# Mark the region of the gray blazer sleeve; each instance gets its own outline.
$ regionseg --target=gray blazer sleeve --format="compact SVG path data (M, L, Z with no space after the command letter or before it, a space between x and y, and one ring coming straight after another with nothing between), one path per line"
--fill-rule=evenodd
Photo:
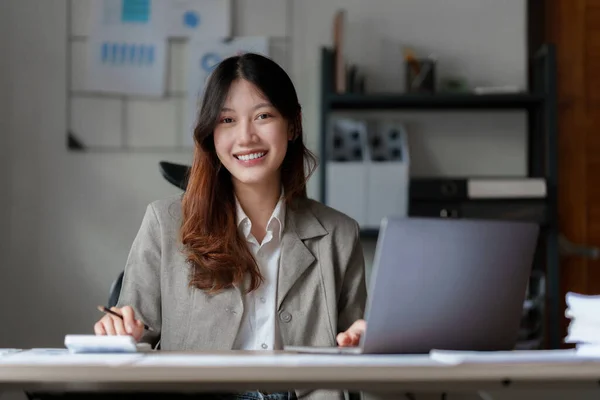
M153 332L145 331L141 341L150 344L154 347L160 339L161 323L161 290L160 286L161 256L161 231L159 221L152 205L148 205L139 230L135 238L127 260L122 286L117 307L130 306L134 309L136 317L153 329Z
M364 318L364 313L366 305L366 299L367 295L365 273L365 264L363 250L360 238L360 230L358 224L355 224L355 231L352 243L351 252L345 272L338 302L338 333L347 330L356 320Z

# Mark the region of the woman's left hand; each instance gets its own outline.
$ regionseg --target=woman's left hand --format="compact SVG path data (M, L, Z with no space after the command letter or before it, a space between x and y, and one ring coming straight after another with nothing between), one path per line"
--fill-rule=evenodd
M361 336L363 335L366 329L366 324L365 320L361 319L356 321L344 332L339 333L337 336L337 342L340 347L354 347L359 345Z

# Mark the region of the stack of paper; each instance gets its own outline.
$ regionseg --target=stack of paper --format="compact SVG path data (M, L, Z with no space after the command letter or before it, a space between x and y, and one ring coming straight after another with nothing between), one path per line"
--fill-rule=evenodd
M566 300L567 308L565 313L566 317L570 319L567 336L564 341L567 343L573 343L577 345L577 354L583 356L600 357L600 295L593 296L580 294L569 292L566 296Z
M463 351L443 350L433 349L430 353L431 359L441 363L456 365L460 364L481 363L499 364L512 363L536 363L559 362L569 362L578 361L578 356L575 351L571 349L551 350L523 350L501 351Z

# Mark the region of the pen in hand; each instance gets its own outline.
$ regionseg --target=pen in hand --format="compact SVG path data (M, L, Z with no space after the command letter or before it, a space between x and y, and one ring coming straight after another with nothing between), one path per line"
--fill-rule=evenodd
M115 312L104 306L97 306L98 310L104 313L110 314L117 317L121 319L123 319L123 316ZM152 328L145 324L144 323L144 328L149 331L154 331Z

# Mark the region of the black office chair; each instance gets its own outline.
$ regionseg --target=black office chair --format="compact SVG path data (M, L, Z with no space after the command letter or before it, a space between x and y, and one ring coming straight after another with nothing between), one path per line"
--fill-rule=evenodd
M110 288L109 293L108 308L116 307L116 306L118 302L121 290L124 275L124 271L122 271L117 278L112 284Z
M160 161L159 164L159 170L161 174L168 182L185 191L187 186L187 182L191 166L164 161ZM115 307L118 302L121 290L124 273L123 270L112 284L109 291L108 308Z
M165 161L161 161L159 164L159 169L163 177L170 183L184 191L186 190L189 174L191 167L187 165L173 163Z

